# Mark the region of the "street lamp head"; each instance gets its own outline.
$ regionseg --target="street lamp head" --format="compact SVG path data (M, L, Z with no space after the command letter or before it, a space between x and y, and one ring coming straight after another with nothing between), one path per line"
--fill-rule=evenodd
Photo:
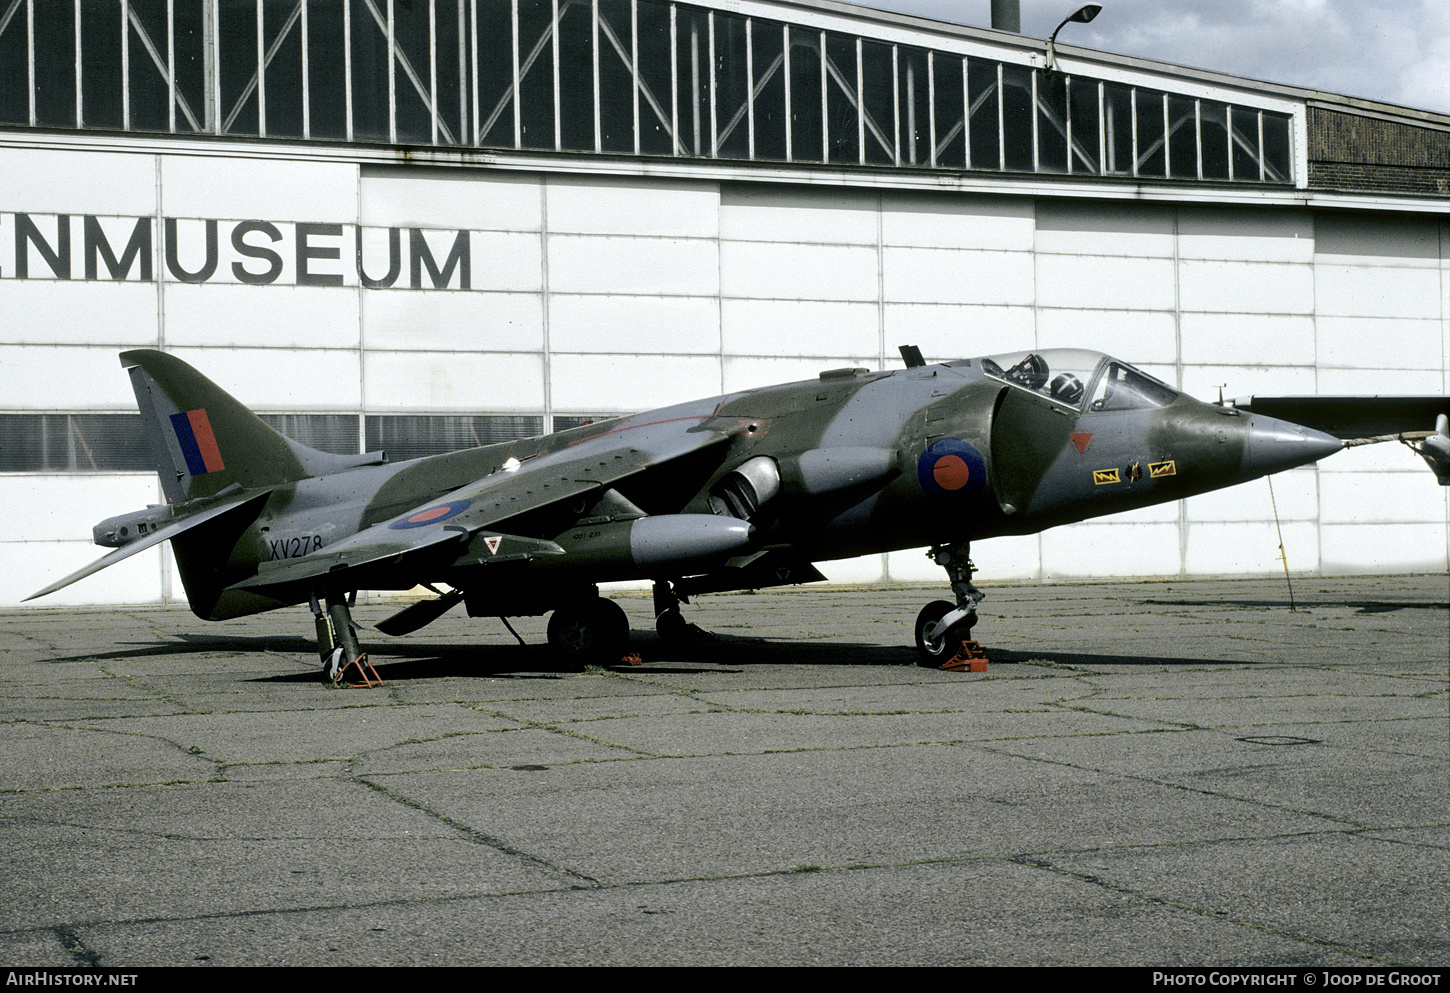
M1059 31L1070 22L1088 23L1092 21L1102 9L1101 4L1086 4L1076 10L1062 21L1052 33L1047 44L1047 54L1045 69L1051 72L1055 63L1055 39Z

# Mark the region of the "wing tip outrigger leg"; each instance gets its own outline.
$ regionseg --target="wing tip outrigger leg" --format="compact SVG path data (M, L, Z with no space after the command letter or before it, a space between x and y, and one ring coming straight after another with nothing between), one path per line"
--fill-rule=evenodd
M353 688L373 688L385 684L369 661L366 653L362 651L358 641L356 628L352 621L350 607L355 598L355 591L347 595L335 588L328 588L324 594L325 611L315 590L309 595L309 604L313 613L318 642L318 649L322 662L322 681L336 686L347 685ZM346 684L347 674L356 668L358 679Z

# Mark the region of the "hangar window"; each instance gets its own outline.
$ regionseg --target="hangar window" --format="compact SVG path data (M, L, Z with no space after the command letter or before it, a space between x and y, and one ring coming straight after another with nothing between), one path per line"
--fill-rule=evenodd
M1201 153L1201 178L1212 180L1225 180L1231 178L1230 169L1227 124L1228 105L1204 100L1199 102L1200 115L1199 122L1199 134Z
M618 415L553 415L551 432L559 432L609 419Z
M1002 64L988 60L967 58L968 91L967 100L970 120L968 131L967 167L981 169L1004 169L1001 156Z
M824 33L792 26L787 28L789 43L785 53L788 63L785 69L789 123L787 157L791 161L823 162L826 158L824 125L826 117L827 83L822 57Z
M37 125L72 128L77 125L77 55L74 5L53 0L37 0L33 42L35 84L33 88ZM1 84L9 94L13 73L27 71L24 50L16 53L5 44L6 53L0 59L6 78ZM15 98L23 99L25 87L18 84L14 91ZM15 117L14 123L25 123L25 117Z
M1262 149L1261 160L1264 179L1275 182L1289 182L1291 177L1289 128L1290 120L1287 116L1262 111L1260 117L1262 128L1261 136Z
M1240 179L1253 180L1262 178L1262 166L1258 151L1261 146L1260 131L1260 114L1254 110L1235 107L1228 107L1231 176Z
M752 106L748 63L750 50L749 19L716 13L712 17L711 43L713 55L711 60L713 101L711 109L714 138L713 156L742 159L750 158L750 127L749 112Z
M365 418L366 451L382 450L387 452L389 461L400 461L539 435L543 433L542 417L535 415L452 416L442 415L370 415Z
M306 55L302 68L306 78L300 102L306 111L303 121L304 137L329 140L343 140L349 138L348 96L350 61L343 58L347 27L343 3L325 5L309 4L305 10L308 41L306 46L300 46Z
M671 28L672 9L662 4L643 4L638 6L636 60L639 82L636 98L639 112L638 153L655 155L675 155L676 113L672 105L672 48L674 37Z
M1068 104L1068 79L1059 73L1042 78L1037 85L1037 172L1063 173L1068 171L1068 143L1070 127L1070 114Z
M1102 158L1102 86L1097 81L1072 77L1068 82L1069 90L1067 132L1070 149L1068 172L1092 175L1101 172L1099 165Z
M1164 177L1167 171L1167 120L1166 95L1157 91L1135 88L1133 96L1133 112L1135 123L1135 162L1133 174L1139 176Z
M896 164L915 167L932 165L933 138L932 129L932 104L930 98L930 77L928 69L928 51L898 45L897 51L895 131L897 151Z
M628 0L596 0L597 21L594 30L595 101L598 108L597 151L621 153L638 153L635 138L638 121L638 86L636 44L638 29L634 18L635 8Z
M291 439L318 450L340 454L359 453L359 417L355 414L258 414L260 418L270 426Z
M858 94L862 83L859 61L860 40L827 33L825 53L825 68L830 80L826 101L827 119L824 129L829 163L855 164L862 161L861 142L863 126L859 112Z
M27 42L23 26L17 25L17 30L0 30L0 122L12 124L27 124L30 119L27 94L29 90Z
M169 89L165 73L156 71L152 56L156 39L164 42L168 37L167 13L165 0L132 0L128 18L122 19L125 25L124 66L128 81L124 114L128 119L127 127L139 130L160 131L171 129L168 113Z
M122 21L115 11L87 5L82 7L78 33L80 41L80 64L85 70L77 73L81 86L79 122L83 126L116 129L130 126L123 113L123 43L129 40L128 34L122 31ZM11 22L19 28L18 18Z
M749 158L755 159L788 160L787 77L785 66L785 27L765 22L751 22L750 47L751 102L748 112L751 121Z
M63 414L0 413L0 472L155 472L155 468L140 414L85 413ZM289 437L316 449L342 454L359 453L359 417L355 414L260 414L262 420Z
M930 68L932 157L929 164L934 167L966 168L966 123L968 118L966 58L958 56L929 52L928 56Z
M207 0L0 0L0 124L256 137L893 167L1275 183L1293 182L1290 115L1073 75L959 51L947 51L669 0Z
M0 414L0 471L15 472L155 471L143 433L141 416L137 414Z
M1198 137L1197 102L1191 99L1169 95L1167 99L1167 118L1169 165L1169 175L1174 178L1187 179L1198 178L1199 170L1198 154L1199 150Z
M1103 175L1136 175L1136 145L1134 115L1133 88L1121 84L1106 82L1102 84L1102 115L1101 119L1104 153L1102 164Z
M517 90L519 97L519 145L524 148L539 149L556 149L556 92L558 76L557 49L553 35L553 6L550 0L523 0L518 7L519 32L517 57L518 61ZM588 137L592 147L592 120ZM535 41L542 38L545 44L536 45Z
M1034 112L1036 73L1026 66L1004 65L1002 69L1000 92L1001 100L1002 168L1014 171L1033 171L1035 157L1035 116Z

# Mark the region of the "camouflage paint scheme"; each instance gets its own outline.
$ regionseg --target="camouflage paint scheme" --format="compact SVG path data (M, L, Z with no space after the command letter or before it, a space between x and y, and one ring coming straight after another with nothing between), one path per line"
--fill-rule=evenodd
M1321 458L1341 448L1337 438L1279 420L1199 402L1112 358L1086 351L1052 350L908 367L888 372L832 370L813 380L729 394L522 440L393 464L380 453L345 457L318 452L282 436L185 362L157 350L123 352L168 503L98 524L95 541L117 550L38 593L42 596L153 544L170 539L191 607L200 618L218 620L366 589L410 589L420 584L446 584L456 590L393 625L395 634L417 628L462 599L475 617L584 611L584 626L610 627L607 648L617 648L619 619L599 618L596 583L652 579L666 608L691 594L821 580L813 562L929 545L946 566L959 599L952 623L975 620L967 544L997 535L1020 534L1218 489Z

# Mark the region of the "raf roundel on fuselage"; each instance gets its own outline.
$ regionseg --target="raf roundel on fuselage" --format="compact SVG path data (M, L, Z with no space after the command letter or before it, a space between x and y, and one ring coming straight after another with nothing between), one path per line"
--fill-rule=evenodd
M933 498L957 500L969 498L981 490L986 480L985 462L979 452L967 442L954 438L943 438L932 443L918 460L918 481L923 491Z

